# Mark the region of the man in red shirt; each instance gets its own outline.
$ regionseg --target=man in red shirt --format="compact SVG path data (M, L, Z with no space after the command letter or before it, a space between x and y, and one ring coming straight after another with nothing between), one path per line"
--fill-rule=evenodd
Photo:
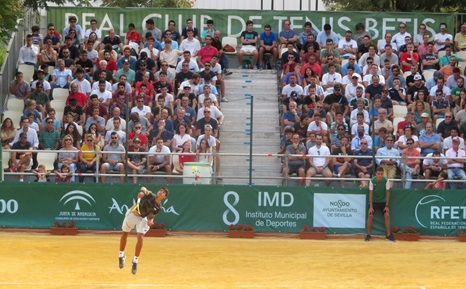
M211 61L213 56L219 54L217 48L213 47L212 44L212 36L208 35L205 37L205 41L206 45L199 50L198 55L197 61L200 68L204 67L204 63L207 61Z
M87 96L79 91L78 84L76 83L72 83L71 86L71 90L69 95L66 100L66 105L68 105L71 98L75 98L77 100L77 104L81 107L84 108L87 102Z
M402 65L402 70L403 72L410 71L412 65L418 65L419 61L419 56L418 54L414 52L414 44L411 42L406 45L407 51L402 53L400 57L400 61Z

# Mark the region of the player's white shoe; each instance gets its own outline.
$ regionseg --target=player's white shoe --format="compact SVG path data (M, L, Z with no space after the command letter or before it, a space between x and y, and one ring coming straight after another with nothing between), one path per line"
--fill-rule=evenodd
M124 257L119 257L119 267L120 269L124 268L126 256L122 256Z
M131 270L132 274L136 274L137 272L137 263L133 262L132 265L132 269Z

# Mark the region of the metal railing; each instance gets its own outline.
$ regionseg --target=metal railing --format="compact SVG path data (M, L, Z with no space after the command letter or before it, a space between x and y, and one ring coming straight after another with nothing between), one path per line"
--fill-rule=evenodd
M327 177L320 175L302 178L303 177L287 175L278 177L251 175L247 172L243 176L237 175L222 175L224 185L230 180L248 180L251 176L255 183L259 180L281 180L283 185L292 185L292 180L296 183L301 180L324 181L339 181L343 180L346 183L365 181L369 181L369 178L362 178L349 174L339 177L334 175L333 177ZM101 173L99 168L102 163L99 156L96 163L96 173L82 172L76 172L74 176L90 177L94 177L98 183L101 176L110 177L125 177L125 182L131 182L133 177L142 177L143 181L138 183L147 183L147 180L168 178L166 179L182 179L190 176L179 174L174 174L168 175L161 171L153 173L139 173L133 174L128 168L126 161L124 163L126 169L124 174L114 173ZM318 155L264 154L252 154L253 158L266 157L278 157L283 158L283 167L288 168L288 157L304 157L306 160L310 157L318 157L333 158L338 157L333 155L325 156ZM389 179L392 182L404 185L406 181L414 183L428 183L433 181L434 179L415 178L407 180L403 171L400 168L400 174L397 174L398 178ZM198 177L202 179L210 178L212 184L217 184L220 179L216 177L215 168L217 153L213 153L212 175ZM47 150L34 151L34 152L55 154L56 155L61 152L71 152L76 153L79 151ZM235 156L242 158L250 155L243 153L218 153L219 156ZM386 156L350 156L352 160L361 158L380 159L386 159ZM133 152L127 152L128 155L138 154L151 155L165 155L165 153ZM390 157L400 160L400 164L406 164L407 156ZM445 180L446 183L464 183L464 180ZM16 172L10 172L6 171L4 176L13 176L21 174ZM126 152L100 152L99 155L107 153L110 154L126 154ZM4 149L2 154L9 155L13 150ZM20 173L29 176L35 175L31 171ZM32 152L29 150L14 150L15 152ZM431 159L444 159L440 157L432 157ZM179 155L182 153L172 153L170 155ZM256 167L255 172L259 171ZM209 155L207 154L199 154L202 155ZM466 158L457 158L460 159L466 159ZM375 172L375 165L373 171Z

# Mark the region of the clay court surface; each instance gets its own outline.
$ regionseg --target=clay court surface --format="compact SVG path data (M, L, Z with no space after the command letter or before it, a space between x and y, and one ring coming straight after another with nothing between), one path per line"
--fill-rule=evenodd
M138 269L137 275L132 275L130 270L136 236L131 235L128 241L126 266L123 270L118 268L119 235L83 233L76 236L53 236L46 233L22 233L0 232L0 288L29 288L40 289L63 288L243 288L432 288L466 288L466 244L453 240L422 240L418 242L388 242L377 237L366 244L361 238L341 239L328 239L324 241L302 240L291 237L261 237L253 239L230 239L224 236L194 236L178 234L160 238L146 238Z

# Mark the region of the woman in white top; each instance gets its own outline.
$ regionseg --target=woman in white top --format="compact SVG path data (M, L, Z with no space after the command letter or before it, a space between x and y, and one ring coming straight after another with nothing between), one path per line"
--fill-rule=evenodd
M187 132L187 125L185 122L181 122L177 127L175 131L176 132L174 136L173 137L171 145L172 151L173 152L181 152L183 148L183 144L187 141L191 141L191 137Z
M213 160L212 154L212 150L208 143L206 139L202 139L197 150L196 151L196 162L207 163L212 164L212 158Z

